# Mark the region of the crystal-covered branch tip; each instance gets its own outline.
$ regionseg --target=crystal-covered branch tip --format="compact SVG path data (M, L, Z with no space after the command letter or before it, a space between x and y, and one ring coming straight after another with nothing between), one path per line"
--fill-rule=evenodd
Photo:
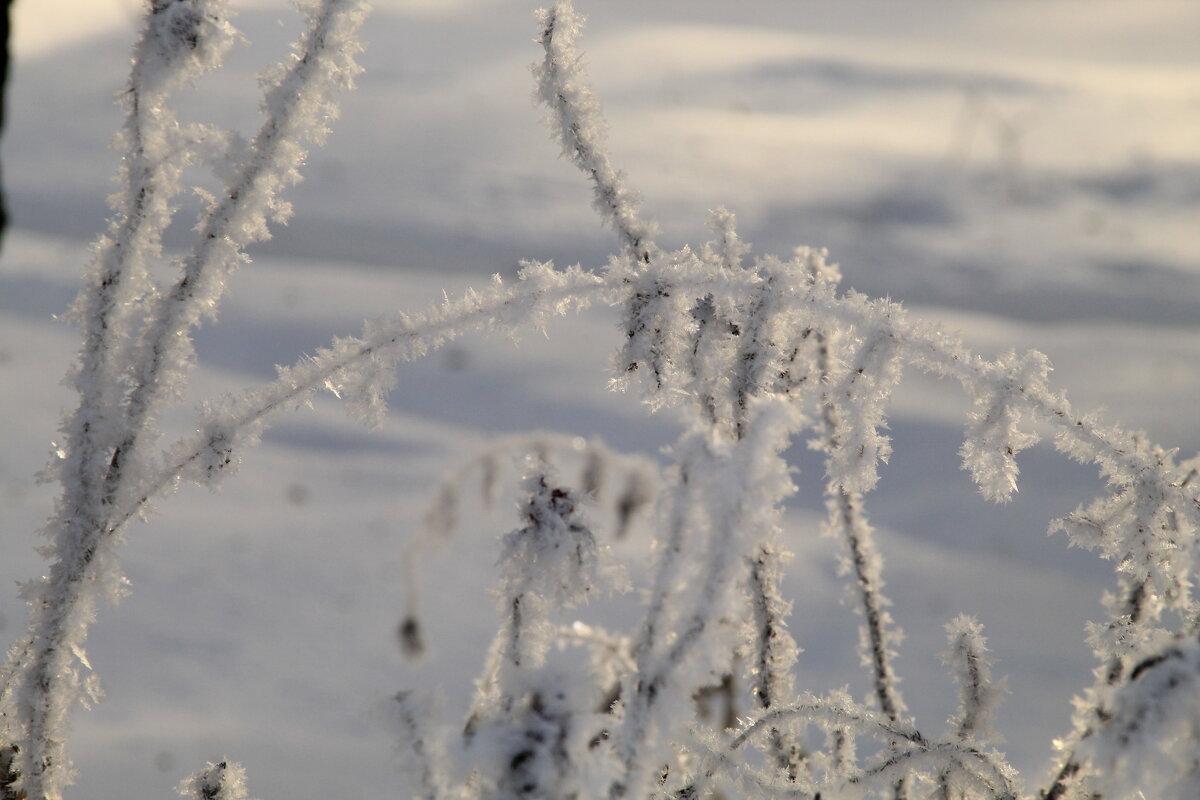
M562 153L583 172L593 184L593 205L604 221L612 225L618 234L625 254L638 263L649 263L659 250L653 240L658 227L641 216L638 196L628 187L624 174L612 166L609 158L603 118L596 98L589 84L576 44L584 19L575 12L570 2L559 2L551 8L539 11L539 40L545 51L543 60L533 66L538 98L550 111L548 122L562 146Z
M246 784L246 771L239 763L224 760L219 762L211 762L202 770L190 776L179 785L178 791L187 800L250 800Z

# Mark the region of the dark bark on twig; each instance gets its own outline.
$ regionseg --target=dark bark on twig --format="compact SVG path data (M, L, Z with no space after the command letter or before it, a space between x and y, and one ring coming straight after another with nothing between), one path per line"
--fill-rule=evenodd
M10 17L12 0L4 0L4 6L0 14L0 135L2 135L5 122L5 111L7 95L7 85L10 60L9 44L10 34ZM8 224L8 210L2 182L2 168L0 168L0 250L2 250L4 237Z

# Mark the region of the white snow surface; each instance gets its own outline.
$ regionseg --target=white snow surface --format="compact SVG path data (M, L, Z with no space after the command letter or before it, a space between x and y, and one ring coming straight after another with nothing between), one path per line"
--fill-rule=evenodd
M707 210L726 204L757 251L788 255L796 244L828 247L850 287L903 301L918 317L940 321L985 356L1034 347L1047 354L1071 398L1190 456L1200 447L1200 65L1200 6L1190 2L996 3L737 2L579 2L590 21L581 41L608 125L612 156L661 225L663 247L701 241ZM75 713L70 748L80 776L69 797L169 797L182 778L226 756L245 765L252 797L387 797L400 787L388 735L370 720L381 696L442 687L449 712L464 711L495 623L490 596L501 535L520 526L511 500L489 513L471 500L459 535L420 564L430 655L416 665L402 660L395 634L406 594L400 558L440 480L492 438L526 430L557 429L652 455L675 438L679 424L607 389L607 362L620 343L615 314L600 310L565 319L516 343L471 337L401 369L386 424L368 433L330 397L275 425L218 494L187 486L131 531L122 555L133 592L116 609L103 609L87 649L108 696L93 710ZM292 193L296 216L235 275L219 320L198 334L199 369L181 412L163 421L168 434L186 434L193 402L271 379L275 370L386 311L417 310L530 258L597 266L620 245L590 209L591 190L540 125L528 65L539 57L531 9L515 2L380 2L366 26L365 73ZM867 502L878 536L894 617L907 634L896 668L917 725L940 731L957 706L954 679L940 661L946 622L965 612L982 622L998 675L1010 676L995 722L1029 789L1039 784L1055 737L1069 732L1070 697L1091 682L1084 621L1098 618L1111 570L1045 527L1099 492L1098 478L1040 445L1021 455L1018 496L1003 507L986 503L959 468L957 452L968 404L957 388L907 374L890 411L894 456ZM106 146L120 120L111 99L125 81L135 2L16 3L18 39L2 157L11 228L0 261L0 531L0 635L14 640L25 617L13 583L42 574L35 533L52 509L54 488L36 483L70 394L60 381L77 346L77 333L56 320L75 294L117 162ZM821 460L794 446L800 492L786 514L792 630L801 648L796 686L866 695L869 675L854 673L857 619L843 603L833 543L820 537ZM284 2L249 4L235 22L252 44L237 47L223 70L179 102L180 117L253 129L257 68L278 57L297 22ZM632 624L634 597L579 612L619 628ZM634 531L616 554L645 562L646 531Z

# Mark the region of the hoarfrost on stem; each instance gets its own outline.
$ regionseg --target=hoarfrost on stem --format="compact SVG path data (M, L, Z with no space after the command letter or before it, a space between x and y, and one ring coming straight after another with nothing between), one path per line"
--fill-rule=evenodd
M122 187L112 199L113 216L71 315L83 331L83 345L71 377L80 404L63 423L63 458L51 466L62 487L56 512L44 529L52 562L47 577L27 588L30 611L28 633L11 651L3 672L3 741L19 742L11 769L28 798L55 800L73 777L65 746L69 714L75 704L95 698L99 692L83 649L100 600L116 601L125 586L116 553L128 521L156 494L175 485L181 470L168 468L153 450L158 441L157 420L165 406L179 397L194 362L190 334L203 318L213 316L230 271L245 259L243 247L267 236L266 218L286 216L279 192L296 180L306 146L322 138L324 118L332 114L331 91L347 86L355 72L356 33L365 9L359 0L326 0L308 11L308 28L268 87L263 126L230 167L227 152L216 170L231 177L221 198L212 198L199 223L194 248L176 264L180 275L169 288L153 284L148 265L162 256L161 237L171 219L183 167L207 161L207 152L236 137L206 127L180 126L168 105L173 90L217 65L235 37L222 0L155 0L149 6L124 99L126 121L118 140L130 153L121 170ZM231 463L237 427L206 426L206 441L195 457L211 475Z

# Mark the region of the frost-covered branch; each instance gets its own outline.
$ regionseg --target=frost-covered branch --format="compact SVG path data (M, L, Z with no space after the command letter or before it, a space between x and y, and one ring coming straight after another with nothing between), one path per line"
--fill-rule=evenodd
M729 743L730 750L738 750L764 731L795 722L849 731L856 735L871 737L888 746L869 766L836 780L835 784L859 784L886 788L912 770L935 771L947 765L964 768L973 780L986 790L986 796L996 798L1014 798L1018 795L1013 782L1013 771L998 755L983 751L966 742L929 740L915 728L859 706L844 695L821 698L808 695L798 703L766 712L747 724Z
M567 461L579 462L580 474L577 483L582 493L595 507L610 506L614 526L612 534L615 539L623 538L638 515L654 500L657 490L659 467L645 457L616 451L597 438L587 438L546 431L501 436L459 467L443 481L424 517L421 539L444 540L455 534L461 506L468 487L477 482L479 498L488 510L495 506L501 480L507 468L533 457L550 466L562 469ZM612 488L613 483L619 484L620 488Z
M80 396L79 409L65 427L73 448L64 471L81 496L76 501L86 507L111 501L95 477L103 472L119 431L119 420L109 418L120 405L126 387L121 380L139 320L156 291L150 280L149 265L161 255L162 235L173 217L172 199L182 190L181 171L195 158L193 137L216 132L181 127L167 102L175 88L217 65L235 37L226 3L219 0L168 0L151 4L141 37L134 48L129 86L121 98L126 120L116 144L128 153L120 167L121 189L109 199L114 212L107 235L101 236L86 285L72 307L72 315L83 331L83 342L73 383Z
M526 524L501 539L500 578L493 592L501 622L463 734L468 748L484 762L472 777L481 792L497 798L553 798L578 796L582 753L595 741L596 692L551 662L547 656L557 628L549 622L554 615L623 585L623 576L609 561L609 556L580 517L579 498L569 489L559 486L543 464L532 463L525 481L526 497L520 510Z
M172 89L218 63L233 36L223 2L153 1L137 47L126 102L126 126L120 141L131 151L122 171L125 187L114 199L110 235L101 238L88 286L74 306L74 314L83 329L83 343L73 381L80 398L76 412L66 420L57 474L63 487L56 514L45 527L54 560L45 578L26 589L31 608L28 637L12 651L4 669L6 729L23 742L19 768L22 790L34 800L58 798L72 771L64 751L68 716L75 703L97 697L98 688L82 647L100 599L117 600L124 588L115 552L129 514L121 509L125 493L154 474L135 452L166 399L181 391L190 352L189 328L216 307L226 275L247 243L265 235L265 213L283 210L276 191L294 181L304 142L314 139L323 118L334 111L328 93L353 73L354 34L364 12L358 0L327 0L314 10L308 35L268 96L268 119L225 199L213 203L195 249L174 289L160 297L148 281L148 263L160 254L161 235L172 215L171 199L179 190L180 171L199 150L206 128L180 128L164 105ZM147 306L150 320L138 329Z
M987 656L986 642L982 634L982 625L969 616L961 615L945 626L950 647L942 656L946 663L954 668L960 691L959 711L952 721L954 735L959 741L976 746L999 741L993 726L993 718L1000 699L1006 690L1005 681L993 681L991 674L991 659ZM944 800L950 800L957 796L955 789L960 777L957 770L952 767L943 769L938 777L939 795Z
M681 692L706 681L697 678L725 668L718 654L733 649L717 635L719 609L727 607L737 553L768 537L777 529L781 501L794 491L786 462L778 456L804 421L793 406L765 398L756 402L749 413L754 422L749 435L737 441L710 439L704 426L695 428L680 445L694 452L689 480L706 499L706 519L701 521L708 540L698 546L699 573L693 590L680 598L671 637L643 640L646 644L636 651L637 671L624 691L624 717L620 737L621 774L610 786L612 796L621 796L643 782L646 771L656 766L655 747L647 747L650 734L666 724L662 711L682 701Z
M954 733L961 741L994 741L993 718L1000 699L1006 691L1005 681L993 681L982 625L969 616L961 615L946 626L950 649L942 655L946 663L954 668L960 691L960 703L954 726Z
M1107 623L1090 625L1089 641L1102 664L1096 671L1097 680L1077 703L1074 731L1061 744L1062 754L1052 782L1041 794L1051 800L1065 796L1072 787L1090 779L1073 748L1079 742L1089 739L1110 718L1114 692L1131 679L1131 665L1153 655L1162 642L1174 637L1160 625L1167 600L1178 593L1168 593L1166 597L1154 590L1150 572L1135 568L1124 531L1133 528L1146 540L1151 525L1158 525L1159 535L1175 548L1195 541L1195 523L1188 527L1181 517L1170 507L1147 503L1147 493L1137 485L1120 489L1054 523L1052 529L1066 530L1074 543L1095 549L1106 548L1106 554L1118 562L1120 592L1107 594L1103 600L1111 615ZM1133 437L1159 464L1177 477L1175 484L1181 492L1190 493L1197 473L1192 461L1176 468L1169 454L1143 444L1138 437ZM1175 635L1194 636L1194 598L1186 610L1176 602L1176 613L1190 617L1185 629ZM1175 557L1174 571L1185 579L1196 567Z
M2 744L0 748L0 800L21 800L24 796L20 789L18 762L20 747L16 744Z
M289 367L279 368L279 377L271 383L206 405L201 412L201 432L168 448L160 458L163 468L136 487L115 516L121 524L139 512L148 501L184 478L212 486L235 466L242 450L257 443L263 431L279 413L303 407L318 392L326 389L346 401L349 412L369 425L380 425L386 410L384 399L395 378L394 367L398 362L417 359L468 332L482 330L509 336L524 327L543 330L549 318L603 299L612 292L602 279L577 269L558 272L544 264L526 264L517 287L510 287L498 279L484 291L469 291L459 301L449 301L422 314L398 314L368 323L360 336L340 339Z
M1194 796L1200 781L1200 758L1197 754L1200 726L1196 711L1200 704L1200 643L1186 640L1149 656L1133 667L1128 682L1114 694L1104 718L1097 723L1095 732L1081 742L1077 749L1092 791L1104 797L1122 798L1140 795L1165 800L1181 800Z
M25 792L35 791L42 772L51 772L49 792L57 792L56 763L61 760L61 729L67 709L83 689L75 657L86 667L81 646L99 594L116 597L122 580L115 569L102 581L86 579L104 543L99 540L113 495L109 463L120 435L121 370L142 302L153 294L147 267L161 253L161 237L172 216L171 200L180 190L180 173L191 157L190 129L181 129L166 103L173 89L218 64L234 37L225 2L184 1L152 4L134 53L130 84L122 99L127 118L117 142L129 152L121 167L121 188L111 199L113 214L107 235L100 238L86 286L72 308L72 316L83 330L83 341L71 381L80 398L77 410L63 423L66 445L58 472L63 488L57 516L45 528L60 556L32 609L29 635L11 651L3 672L5 735L30 739L22 757Z
M753 682L752 693L760 710L766 711L794 695L792 674L797 656L796 644L787 629L786 618L791 610L791 604L784 600L780 589L783 559L772 542L763 542L750 561L748 585L753 623L750 652L753 658L750 672ZM800 741L777 728L770 731L771 752L776 765L792 783L798 780L806 755L805 749Z
M540 38L545 54L543 61L533 67L539 99L550 109L552 127L562 144L563 154L590 177L594 187L594 206L603 220L613 225L619 236L626 255L635 262L649 263L659 250L653 241L657 226L641 217L637 197L626 185L625 176L611 165L604 137L604 124L597 101L590 87L575 43L584 22L569 2L558 2L552 8L539 11Z
M179 793L189 800L249 800L245 769L235 762L222 761L208 764L205 769L190 776L179 785Z
M321 144L326 134L325 122L338 112L332 98L334 90L349 88L360 69L353 59L360 48L355 35L365 15L365 0L327 0L309 11L309 27L287 62L266 77L263 110L266 118L220 198L212 198L198 230L197 243L181 264L178 281L154 304L150 322L140 336L128 376L132 387L125 404L125 434L113 453L110 476L119 476L121 461L133 454L162 399L180 391L192 362L190 332L205 316L211 317L225 289L228 276L245 259L244 250L249 244L269 237L267 219L283 222L291 215L290 205L281 199L280 192L300 179L299 168L310 144Z
M485 508L494 509L502 481L515 466L525 466L531 457L561 473L571 462L577 462L579 476L576 482L593 511L607 508L606 520L614 540L624 539L631 525L654 500L658 490L660 468L647 458L615 451L598 438L588 439L545 431L499 437L444 479L425 513L421 530L409 540L401 554L405 600L399 635L405 653L416 657L424 652L423 627L418 611L421 589L419 562L425 552L444 548L457 531L460 512L471 485L477 483L477 491Z
M415 776L415 797L425 800L440 800L448 796L448 777L442 743L431 734L429 722L434 716L428 704L413 696L412 692L399 692L383 710L388 726L397 740L397 753L401 770L406 774Z
M826 452L826 534L845 543L849 556L843 556L843 570L853 574L863 621L860 631L860 649L863 665L871 670L876 699L883 714L897 722L905 708L892 663L901 637L886 607L891 603L883 593L882 561L874 542L874 532L865 513L862 494L874 487L876 464L890 456L890 442L878 431L883 425L883 405L899 378L899 365L894 356L891 337L885 330L863 335L848 359L836 359L834 348L846 344L836 331L815 330L811 336L815 347L815 374L825 388L820 399L820 436L811 444ZM823 254L809 252L806 262L808 277L813 286L834 286L839 273L825 267ZM902 779L894 785L895 800L903 800L908 792Z

